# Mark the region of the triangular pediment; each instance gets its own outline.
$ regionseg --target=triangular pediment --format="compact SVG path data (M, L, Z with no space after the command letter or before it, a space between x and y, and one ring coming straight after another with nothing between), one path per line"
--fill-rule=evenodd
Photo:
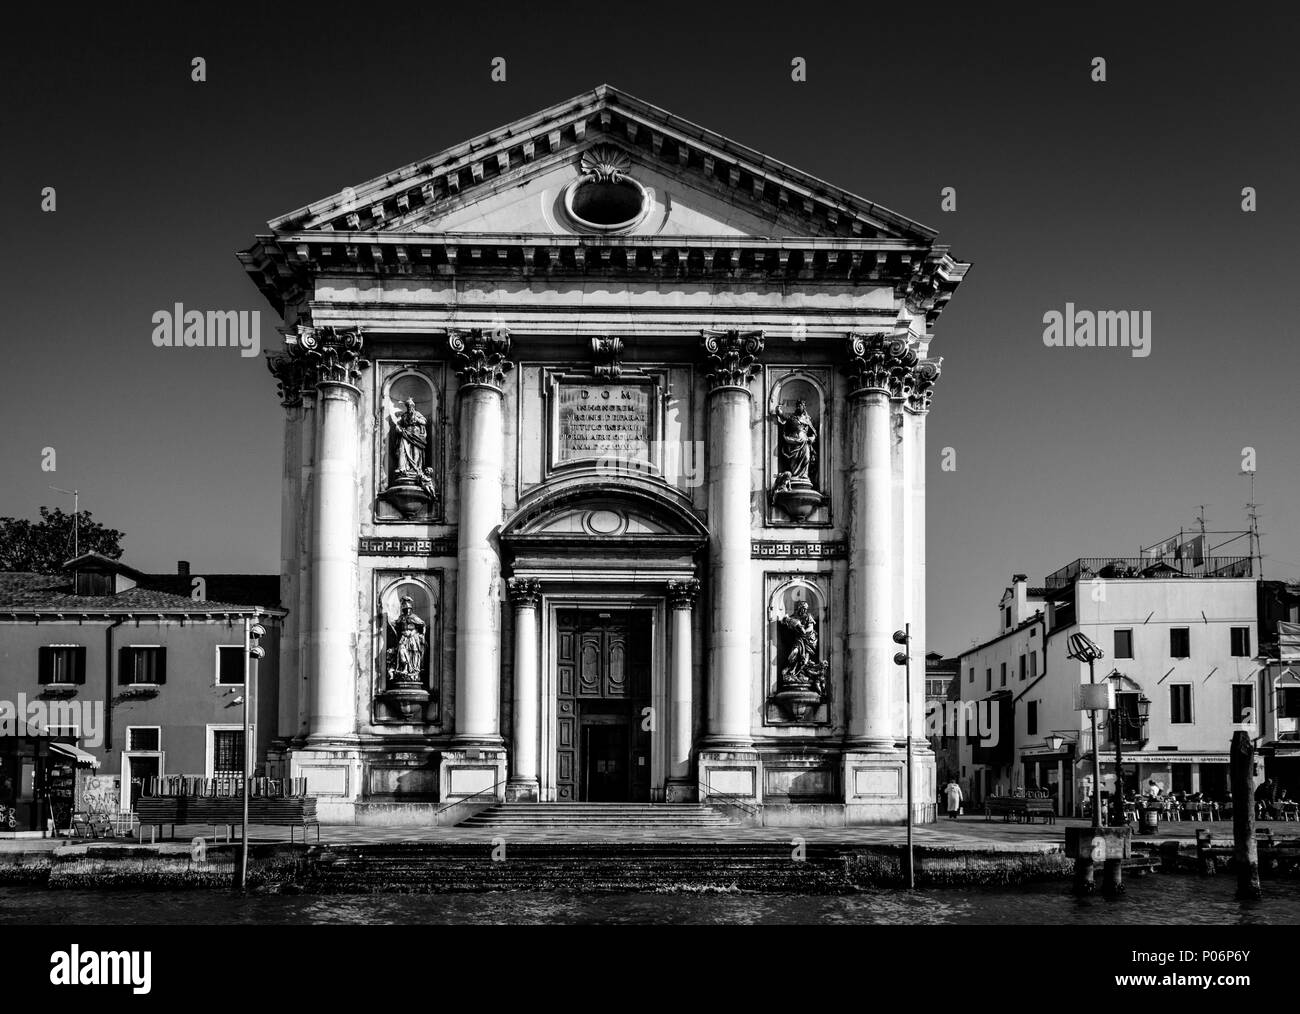
M935 239L931 229L604 84L594 90L270 221L275 233L305 233L575 235L602 231L588 228L565 201L575 184L590 176L591 164L613 154L620 163L620 175L646 191L643 213L630 227L609 230L619 236L892 239L925 243Z

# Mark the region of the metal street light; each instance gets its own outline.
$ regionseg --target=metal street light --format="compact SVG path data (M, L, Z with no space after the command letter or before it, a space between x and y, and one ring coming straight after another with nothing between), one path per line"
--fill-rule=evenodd
M1100 766L1097 736L1096 702L1095 697L1091 697L1087 702L1089 707L1092 741L1093 790L1092 827L1094 831L1101 831L1100 813ZM1090 638L1082 632L1078 632L1068 637L1069 652L1067 656L1087 663L1089 668L1089 682L1091 686L1096 686L1094 665L1096 661L1104 656L1102 649Z
M1115 680L1115 696L1114 705L1111 709L1111 724L1115 747L1116 779L1116 797L1112 802L1112 826L1124 826L1124 808L1122 782L1122 742L1125 728L1140 734L1149 714L1150 701L1144 694L1139 698L1137 719L1130 717L1119 706L1119 694L1124 674L1116 670L1107 678Z
M1049 752L1054 753L1059 753L1065 741L1063 736L1054 734L1045 737L1045 744Z
M906 759L907 793L906 804L907 867L908 889L914 889L913 839L912 724L910 659L910 623L906 623L904 629L895 631L893 635L894 642L905 646L907 650L894 653L894 663L905 667Z

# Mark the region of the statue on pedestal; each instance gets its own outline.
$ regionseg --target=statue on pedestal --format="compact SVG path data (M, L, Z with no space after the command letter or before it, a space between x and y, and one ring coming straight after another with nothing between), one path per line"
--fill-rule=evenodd
M784 467L777 475L772 491L772 499L796 521L801 521L822 503L823 497L815 488L810 474L816 457L817 431L805 401L800 399L792 413L785 413L779 407L772 412L779 425L779 458Z
M795 604L793 613L781 617L780 624L793 633L793 645L787 656L785 665L780 672L780 691L810 691L819 697L824 694L826 673L829 663L818 659L818 635L816 622L812 615L807 600L801 599Z
M413 611L413 598L408 595L401 598L401 610L399 616L389 624L389 638L391 646L387 652L388 666L387 672L390 684L421 684L423 676L423 666L427 641L427 624Z
M430 504L438 498L433 469L428 465L429 427L427 418L417 410L413 399L408 398L391 415L393 468L383 497L406 517L412 517L427 510Z

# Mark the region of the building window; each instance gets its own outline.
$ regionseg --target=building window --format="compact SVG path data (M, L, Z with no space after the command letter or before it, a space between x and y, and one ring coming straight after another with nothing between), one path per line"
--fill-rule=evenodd
M1300 718L1300 687L1280 687L1278 691L1278 718Z
M1189 724L1193 722L1192 711L1192 684L1171 684L1170 689L1170 723L1175 724Z
M1019 657L1019 677L1022 682L1027 678L1028 671L1027 664L1027 658L1025 654L1021 654Z
M76 685L85 683L85 670L86 650L85 646L75 645L47 645L40 647L38 655L38 680L40 684L67 684Z
M217 729L212 731L212 752L210 760L214 777L241 777L243 769L244 738L242 730L229 730Z
M1232 720L1234 724L1254 724L1254 686L1250 684L1233 684L1232 689Z
M127 742L126 749L130 752L157 752L161 750L161 726L143 727L137 726L127 728Z
M1026 735L1031 736L1037 735L1038 729L1038 701L1031 701L1027 703L1026 714Z
M1190 657L1190 630L1186 627L1175 627L1170 630L1170 655L1174 658L1184 659Z
M1132 629L1116 629L1114 633L1114 657L1118 659L1130 659L1134 658L1133 651Z
M136 685L162 685L166 679L166 648L159 646L124 646L122 650L119 683Z
M1000 685L1004 687L1007 685L1007 663L1003 661L1000 665Z
M969 667L968 683L973 684L975 677L975 667Z
M1004 609L1004 624L1006 628L1010 628L1012 624L1010 607L1009 606Z
M1250 646L1250 627L1232 627L1231 632L1231 656L1236 657L1250 657L1251 653Z
M1037 678L1038 674L1037 651L1029 652L1030 678Z
M242 686L244 681L244 661L243 648L240 644L235 646L217 646L217 667L216 684L223 686Z
M986 689L991 692L992 688L992 667L986 669Z

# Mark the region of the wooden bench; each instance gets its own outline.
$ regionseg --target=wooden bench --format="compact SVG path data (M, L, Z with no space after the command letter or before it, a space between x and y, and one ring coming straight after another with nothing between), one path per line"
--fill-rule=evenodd
M994 796L987 799L985 803L985 812L986 822L991 820L992 816L1000 814L1007 823L1014 817L1017 822L1032 822L1035 817L1042 817L1045 823L1056 823L1055 802L1049 797Z
M217 828L224 828L228 842L232 837L232 829L243 822L243 805L241 797L188 796L167 796L163 797L142 797L137 801L136 812L140 820L139 839L143 841L145 826L151 827L151 841L156 841L156 832L167 825L171 826L174 839L176 824L205 824L213 827L213 838L217 837ZM315 826L319 843L320 829L316 813L316 799L312 797L254 797L249 800L248 823L291 827L291 842L295 841L295 828L303 827L305 843L308 827Z

